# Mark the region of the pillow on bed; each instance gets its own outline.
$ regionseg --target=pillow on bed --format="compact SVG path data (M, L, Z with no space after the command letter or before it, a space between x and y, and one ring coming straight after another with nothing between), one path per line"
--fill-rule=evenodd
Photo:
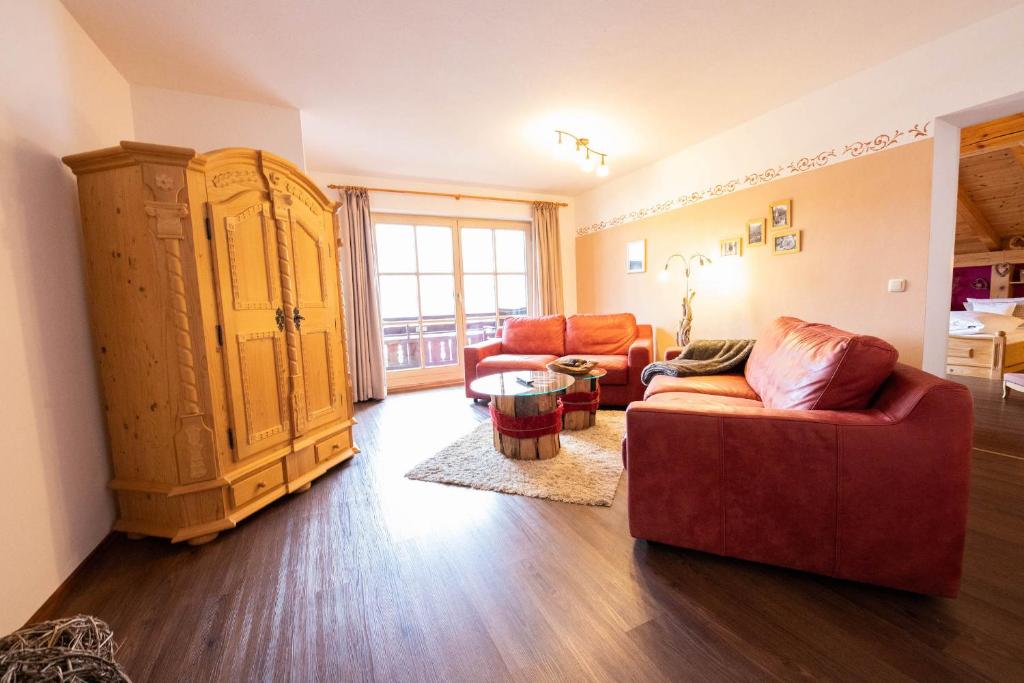
M1024 319L1008 315L971 311L952 311L950 315L950 333L959 334L979 334L994 335L1000 332L1009 333L1024 324Z
M1015 308L1007 314L1017 317L1024 318L1024 297L1017 297L1013 298L995 298L987 299L967 298L964 305L966 310L971 311L977 311L995 313L1000 311L990 309L986 306L1002 304L1013 304Z
M977 301L972 304L970 312L980 312L1012 316L1017 308L1017 304L1010 302Z

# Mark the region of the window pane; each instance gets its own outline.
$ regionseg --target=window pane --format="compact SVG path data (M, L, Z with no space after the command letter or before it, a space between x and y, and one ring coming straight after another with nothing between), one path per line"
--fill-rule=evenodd
M416 275L381 275L379 279L380 285L380 310L383 321L412 321L417 319L419 314L417 302L417 290Z
M378 223L376 227L376 241L378 266L379 272L399 272L410 273L416 271L415 242L413 227L409 225L388 224Z
M466 330L467 344L470 344L489 339L495 338L497 326L493 317L489 318L467 319L466 324Z
M432 322L423 326L423 363L425 367L432 367L450 365L456 365L458 361L456 328L454 320L442 322Z
M526 315L527 307L527 285L525 275L498 275L497 279L498 289L498 311L500 316L519 315Z
M434 318L455 318L455 304L454 275L422 275L420 279L420 301L422 316L425 321Z
M493 275L465 275L464 282L465 314L469 316L479 316L487 314L495 318L495 287Z
M414 322L398 322L391 324L385 322L382 327L385 352L386 370L395 370L415 368L420 368L419 336L418 324Z
M497 260L497 272L504 272L525 273L526 268L525 241L525 232L521 230L495 230L495 248Z
M453 254L451 229L443 226L417 226L416 230L419 261L418 263L420 272L445 273L453 273Z
M465 272L494 272L494 259L492 239L492 230L484 228L462 228L461 233L461 243L463 268Z

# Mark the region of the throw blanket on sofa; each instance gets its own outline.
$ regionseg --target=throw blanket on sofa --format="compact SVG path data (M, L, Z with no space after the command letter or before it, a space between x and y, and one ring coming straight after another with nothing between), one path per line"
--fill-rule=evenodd
M699 340L690 344L678 358L668 361L651 363L643 369L641 377L643 385L647 385L655 375L667 375L677 377L722 374L727 373L743 366L750 354L755 340Z

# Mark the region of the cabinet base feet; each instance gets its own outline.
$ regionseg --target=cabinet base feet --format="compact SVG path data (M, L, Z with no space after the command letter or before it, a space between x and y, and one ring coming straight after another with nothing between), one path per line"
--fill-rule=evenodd
M293 493L302 493L310 490L311 486L311 482L308 482L303 485L297 488Z
M192 546L197 546L205 544L210 542L217 538L220 532L216 532L195 537L187 540L187 543Z

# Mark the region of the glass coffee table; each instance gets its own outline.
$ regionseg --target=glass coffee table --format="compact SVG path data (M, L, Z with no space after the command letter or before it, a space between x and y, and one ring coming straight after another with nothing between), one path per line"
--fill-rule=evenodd
M557 455L560 449L559 434L562 428L562 409L558 400L576 380L571 376L544 371L516 371L485 376L472 382L470 387L473 391L491 396L490 408L495 449L509 458L523 460L549 459Z

